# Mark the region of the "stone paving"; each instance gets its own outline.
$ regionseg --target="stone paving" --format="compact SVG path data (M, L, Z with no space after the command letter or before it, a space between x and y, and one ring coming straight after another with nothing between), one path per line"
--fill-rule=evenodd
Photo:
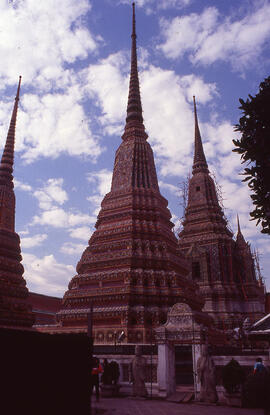
M92 415L263 415L263 409L254 409L236 408L223 406L202 404L198 403L184 404L168 402L164 400L152 399L154 400L126 397L121 398L102 398L97 404L94 397L92 404Z

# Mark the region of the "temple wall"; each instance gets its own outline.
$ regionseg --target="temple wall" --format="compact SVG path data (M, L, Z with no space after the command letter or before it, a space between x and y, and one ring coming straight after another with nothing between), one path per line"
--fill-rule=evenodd
M196 380L196 384L188 385L175 385L175 368L174 347L167 344L159 345L159 350L158 354L149 355L145 354L147 364L146 387L149 395L156 397L161 397L166 398L177 392L194 390L196 396L200 390L200 383ZM255 350L245 350L240 354L229 353L225 355L212 355L216 366L217 374L217 391L220 403L224 401L224 390L221 379L222 369L232 358L238 361L245 371L246 375L252 373L255 361L257 357L261 357L265 366L270 367L270 360L268 350L253 349ZM135 355L128 354L94 354L99 358L101 363L105 357L109 361L114 360L118 362L120 371L119 383L121 384L121 393L125 395L132 395L132 384L129 380L129 367ZM200 345L194 345L192 354L194 370L196 374L196 367L197 361L200 355ZM151 382L151 368L152 370L152 385Z

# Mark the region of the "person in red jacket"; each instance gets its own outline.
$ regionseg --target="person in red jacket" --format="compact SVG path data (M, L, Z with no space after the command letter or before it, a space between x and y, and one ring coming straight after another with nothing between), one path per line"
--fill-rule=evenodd
M96 396L96 400L98 403L99 399L99 374L102 373L102 368L100 364L99 359L95 357L93 357L93 362L91 376L91 396L93 392L93 387L95 387Z

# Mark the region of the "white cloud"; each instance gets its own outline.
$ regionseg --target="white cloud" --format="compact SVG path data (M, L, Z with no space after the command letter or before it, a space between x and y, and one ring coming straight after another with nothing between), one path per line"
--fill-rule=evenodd
M29 235L29 230L27 229L28 230L20 231L19 230L19 234L20 236L25 235Z
M100 106L102 114L100 117L100 121L106 132L112 134L121 133L120 125L123 129L123 121L125 117L125 109L127 101L128 82L129 60L129 56L123 52L118 52L118 53L110 55L105 59L101 60L97 65L90 65L87 69L82 72L82 76L87 82L85 89L91 97L95 97L97 100L97 105Z
M86 241L90 238L91 234L91 232L90 227L84 226L83 227L79 227L77 228L71 229L69 233L72 238L80 239Z
M153 0L137 0L136 3L136 7L146 7L146 12L149 13L153 12L154 9L163 9L178 8L180 9L187 6L191 4L193 0L157 0L159 1ZM130 5L131 4L129 0L118 0L118 4L126 4Z
M216 159L217 155L226 154L230 154L233 159L235 155L238 160L238 168L239 166L239 156L232 152L233 145L231 140L237 136L234 130L234 126L228 121L224 120L215 119L215 114L214 117L211 117L208 123L200 123L200 127L202 132L203 137L205 137L204 142L204 146L207 151L208 159L212 158Z
M164 43L157 47L169 58L174 59L181 57L185 52L190 51L197 50L199 47L212 32L217 25L218 17L219 14L217 9L213 7L204 10L201 15L194 13L186 16L173 18L171 21L164 19L164 18L160 20L162 35L165 39Z
M40 187L35 190L32 186L27 183L24 183L14 178L14 183L15 189L21 190L30 193L37 199L39 204L39 208L45 210L50 210L56 204L62 205L68 200L68 196L67 192L63 189L64 179L62 178L50 178L44 183L42 187Z
M238 20L227 17L221 16L216 7L208 7L200 14L194 13L181 17L176 17L170 20L162 19L160 22L164 42L157 47L162 51L166 57L173 59L179 58L186 53L189 53L189 58L192 62L207 65L211 64L218 60L223 61L228 61L232 66L234 70L241 71L257 63L262 50L265 48L270 37L270 28L269 24L270 14L270 4L267 2L259 2L258 6L247 12L245 16Z
M66 191L62 187L64 182L63 178L50 178L47 182L43 187L35 191L34 191L33 195L37 198L39 202L39 206L41 209L48 210L52 208L55 203L62 205L68 200L68 196Z
M89 0L48 0L41 2L33 0L15 0L11 2L0 2L0 57L2 64L0 70L0 89L18 82L18 75L22 74L21 100L17 123L16 150L22 152L21 157L26 163L30 163L42 157L56 158L63 153L73 156L87 156L95 162L102 150L96 137L92 134L89 117L86 115L82 100L84 94L82 81L75 65L79 60L86 59L91 52L96 52L100 38L94 38L84 23L84 18L91 9L91 4ZM10 117L13 103L2 94L2 98L0 102L0 135L5 138L8 128L7 121ZM35 94L27 92L35 90Z
M32 254L23 253L23 263L25 270L24 277L26 281L28 289L35 292L45 294L58 296L62 296L66 289L70 280L75 274L75 268L71 265L59 263L57 261L53 255L49 255L42 257L38 257Z
M0 72L1 84L13 85L19 74L23 75L24 83L34 84L41 88L52 82L60 81L62 77L65 63L72 63L76 60L86 58L88 53L97 50L97 41L94 37L82 24L82 18L91 10L91 3L87 0L48 0L44 1L28 0L0 1L0 25L1 29L0 46L1 65Z
M50 178L40 187L35 190L34 191L32 186L16 181L17 188L21 189L30 193L38 200L39 207L41 211L34 216L30 224L32 226L49 226L53 228L66 228L69 232L71 237L84 240L89 239L90 235L90 226L96 222L96 216L90 216L74 209L68 209L66 210L61 207L68 199L68 194L63 188L64 182L63 178ZM39 234L39 235L23 238L22 242L26 247L35 246L38 244L39 240L45 234ZM99 191L105 188L101 181L106 179L106 171L100 171L96 183L99 183ZM22 234L29 235L29 230L20 233ZM88 225L89 227L85 226L77 226L80 225Z
M35 235L21 238L21 243L22 249L27 249L39 246L47 239L48 235L46 234L37 234ZM22 235L23 233L24 232L19 233Z
M181 77L181 84L184 93L187 99L191 102L193 99L194 94L198 95L199 102L204 104L212 100L218 93L217 88L215 83L205 83L201 77L193 75L186 75Z
M25 94L22 97L17 119L16 138L16 151L21 153L21 158L28 164L40 158L48 157L53 159L66 154L73 156L89 157L95 162L97 158L101 153L102 149L97 138L91 131L91 127L89 118L86 114L81 101L83 94L83 86L76 85L77 80L73 80L74 85L67 87L63 93L48 93L43 95ZM3 99L0 103L0 136L6 137L8 129L8 122L12 109L12 104L11 100L7 103Z
M54 227L59 228L67 228L74 227L78 225L81 225L93 223L96 221L96 217L90 217L89 215L74 211L75 212L66 212L64 209L55 207L50 210L42 212L40 215L35 215L32 222L32 225L45 225Z
M149 134L149 140L152 146L161 168L161 174L165 176L169 174L179 175L177 176L185 175L191 167L192 163L191 153L193 142L194 120L193 109L190 103L191 95L196 94L198 102L206 102L211 100L216 93L216 88L214 84L206 84L201 79L194 76L186 76L182 78L171 71L151 66L148 70L143 72L141 77L143 104L146 128Z
M179 187L176 186L172 184L163 182L162 180L159 180L159 187L165 189L167 189L170 193L175 194L173 195L179 194L180 190Z
M174 224L174 228L172 229L176 237L178 238L178 235L182 229L182 218L179 217L179 215L177 216L171 212L172 214L171 222Z
M95 190L96 194L97 193L101 196L103 196L110 191L111 182L112 178L112 171L111 171L107 169L102 169L102 170L89 173L88 172L87 179L88 181L96 185Z
M189 5L194 1L192 0L159 0L157 3L157 7L160 9L177 8L181 8L185 7Z
M147 14L149 14L153 12L153 5L155 1L156 0L137 0L136 3L136 7L144 7ZM118 4L125 4L131 6L131 2L128 0L118 0Z
M94 208L93 214L98 215L100 208L101 202L106 193L110 191L112 176L112 172L107 169L101 169L103 170L91 172L87 174L87 179L91 184L92 191L92 195L87 198L88 202L89 200L93 207L93 210Z
M21 99L23 111L19 110L17 126L17 151L23 151L22 158L26 163L30 163L39 158L44 157L56 158L61 154L67 154L73 156L88 156L95 160L101 154L101 148L97 140L93 135L90 129L90 125L84 109L81 103L79 103L82 94L76 86L65 89L65 93L46 94L41 96L30 94L25 94Z
M14 179L14 186L16 190L20 190L28 192L31 192L32 191L32 187L29 184L25 183L22 182L16 179Z
M258 250L259 248L259 254L262 254L262 255L259 256L261 256L264 254L266 254L270 253L270 245L266 243L266 240L264 239L257 239L257 241L256 241L259 247Z
M69 255L76 255L83 254L81 253L85 250L86 246L85 244L78 244L71 242L67 242L65 243L64 243L60 250L63 253Z

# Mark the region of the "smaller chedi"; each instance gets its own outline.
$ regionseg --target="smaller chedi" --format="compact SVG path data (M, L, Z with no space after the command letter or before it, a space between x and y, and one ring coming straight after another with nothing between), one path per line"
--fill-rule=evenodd
M188 199L182 230L179 234L179 248L189 261L191 268L190 279L198 284L205 303L203 310L213 316L217 327L221 329L237 327L241 326L247 317L253 322L264 314L264 288L261 282L256 276L253 257L249 245L245 240L241 232L239 221L236 240L233 239L233 235L229 228L223 211L219 203L215 183L209 172L199 128L195 99L194 97L195 131L194 157L192 175L189 181Z
M15 231L15 199L13 177L14 152L16 120L19 101L19 97L21 81L20 77L12 115L5 145L0 164L0 327L25 328L30 328L34 323L34 316L31 305L27 301L29 293L27 288L25 279L23 277L24 269L21 260L20 240L19 236Z

